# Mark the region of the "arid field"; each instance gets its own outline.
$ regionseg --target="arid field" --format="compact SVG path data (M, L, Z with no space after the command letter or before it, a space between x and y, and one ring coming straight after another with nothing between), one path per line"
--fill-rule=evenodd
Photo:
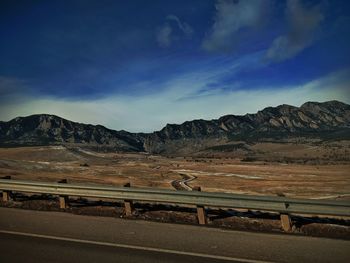
M136 153L99 153L84 149L61 146L48 146L44 147L34 147L0 148L0 177L9 175L14 179L20 179L50 181L57 181L64 178L71 182L77 182L106 184L120 186L128 182L135 187L153 187L174 189L172 182L186 178L189 187L201 186L202 191L227 192L245 194L272 195L284 195L292 197L301 197L317 199L350 199L350 164L346 162L335 162L319 164L304 162L292 162L254 161L245 162L233 157L168 157ZM260 145L260 149L268 149L277 156L279 151L285 150L291 152L287 146L268 145L264 148ZM313 151L319 152L319 149L304 147L308 153L302 152L298 147L294 146L296 152L302 156L312 155ZM347 154L347 149L341 149L338 155ZM319 156L324 155L329 153L319 153ZM335 150L329 149L330 154ZM269 154L270 158L274 154Z

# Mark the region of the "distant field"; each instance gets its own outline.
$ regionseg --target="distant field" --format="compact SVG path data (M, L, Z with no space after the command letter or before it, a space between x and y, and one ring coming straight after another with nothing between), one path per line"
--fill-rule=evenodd
M199 152L195 155L201 157L240 158L247 161L281 162L280 163L319 164L350 164L350 140L334 141L327 141L311 140L299 142L296 139L284 142L259 142L255 143L235 142L235 144L210 147L208 151Z
M189 186L201 186L204 191L219 191L250 194L273 195L284 195L294 197L340 199L350 199L350 164L347 160L349 146L344 144L330 145L326 147L319 147L307 145L293 145L266 143L253 146L259 154L257 161L242 162L239 158L229 157L179 157L173 158L144 154L98 153L78 148L68 148L61 146L0 148L0 176L10 175L15 179L26 179L48 181L55 181L65 178L72 182L84 182L117 185L122 185L127 182L136 187L147 187L172 188L171 183L187 175L196 177L194 181L188 182ZM332 154L339 157L330 162L310 162L310 160L323 159ZM288 162L293 158L297 158L298 162ZM264 154L267 160L261 161Z

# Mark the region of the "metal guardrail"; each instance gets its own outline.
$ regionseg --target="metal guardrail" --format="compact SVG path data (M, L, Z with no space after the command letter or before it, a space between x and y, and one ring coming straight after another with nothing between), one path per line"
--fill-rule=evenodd
M181 191L146 188L115 187L94 185L68 184L15 180L0 179L0 191L4 192L8 191L32 193L52 194L62 196L72 196L126 200L142 201L160 203L168 203L189 205L213 207L234 208L241 208L254 210L271 211L287 214L291 213L300 214L328 215L333 216L350 216L350 201L332 201L288 198L284 197L266 196L241 195L237 194Z

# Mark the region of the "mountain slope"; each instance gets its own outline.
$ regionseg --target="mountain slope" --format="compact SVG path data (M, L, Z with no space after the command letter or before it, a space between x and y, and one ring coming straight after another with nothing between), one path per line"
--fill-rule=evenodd
M213 151L220 150L227 151L240 149L247 151L246 144L240 144L241 141L248 142L268 141L277 142L285 141L291 138L334 139L350 139L350 105L335 100L322 103L314 102L308 102L299 107L287 105L282 105L275 107L268 107L254 114L238 115L227 115L215 120L199 120L187 121L182 124L167 124L162 130L147 134L111 130L99 125L92 125L73 122L56 116L44 114L16 118L8 122L0 122L0 145L6 146L13 145L38 145L65 144L103 148L115 151L146 151L151 153L175 155L190 154L206 150Z
M254 114L248 114L241 116L231 115L227 115L215 120L201 120L187 121L180 125L172 124L168 124L160 131L155 132L147 137L145 143L145 147L146 151L156 153L165 153L169 154L185 150L195 152L210 147L220 145L226 145L235 141L241 140L254 142L267 139L274 140L283 140L287 138L303 136L309 137L324 138L334 136L342 137L346 136L349 137L350 121L350 105L336 101L323 102L325 103L311 102L307 102L300 107L296 107L288 105L282 105L275 107L268 107Z
M142 134L135 134L124 131L116 131L108 129L100 125L83 124L70 121L53 115L42 114L40 115L33 115L26 117L18 117L8 122L0 122L0 143L3 145L37 145L60 144L74 144L94 146L102 146L111 150L124 151L143 151L143 143L144 139Z

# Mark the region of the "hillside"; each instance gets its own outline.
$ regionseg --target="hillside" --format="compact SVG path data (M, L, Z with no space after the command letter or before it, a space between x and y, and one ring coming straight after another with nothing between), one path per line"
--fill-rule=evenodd
M220 151L227 152L241 150L245 152L249 150L249 144L260 142L286 142L292 140L333 140L350 139L350 105L335 100L322 103L314 102L307 102L300 107L296 107L284 104L276 107L268 107L254 114L238 115L228 115L212 120L199 120L187 121L181 124L167 124L162 130L147 134L111 130L100 125L83 124L67 120L56 116L44 114L25 117L18 117L8 122L0 122L0 142L1 146L36 145L52 145L63 144L76 145L115 151L133 151L140 152L145 151L151 153L171 155L186 155L201 152L215 152Z
M218 119L210 120L201 120L187 121L180 125L174 124L169 124L160 131L154 132L146 138L145 145L145 149L150 152L170 154L187 148L187 151L199 151L205 149L212 149L221 145L223 149L229 149L231 144L233 149L236 144L232 144L237 141L254 142L268 141L279 142L294 138L318 139L322 140L335 139L350 139L350 105L336 101L323 102L325 103L311 102L307 102L300 107L296 107L284 104L276 107L268 107L254 114L238 115L227 115Z
M104 150L123 151L143 151L143 143L144 139L142 134L131 133L124 131L117 131L111 130L100 125L83 124L70 121L53 115L42 114L38 115L33 115L26 117L18 117L8 122L0 122L0 145L5 146L46 145L54 145L63 144L87 146L97 149L102 147Z

